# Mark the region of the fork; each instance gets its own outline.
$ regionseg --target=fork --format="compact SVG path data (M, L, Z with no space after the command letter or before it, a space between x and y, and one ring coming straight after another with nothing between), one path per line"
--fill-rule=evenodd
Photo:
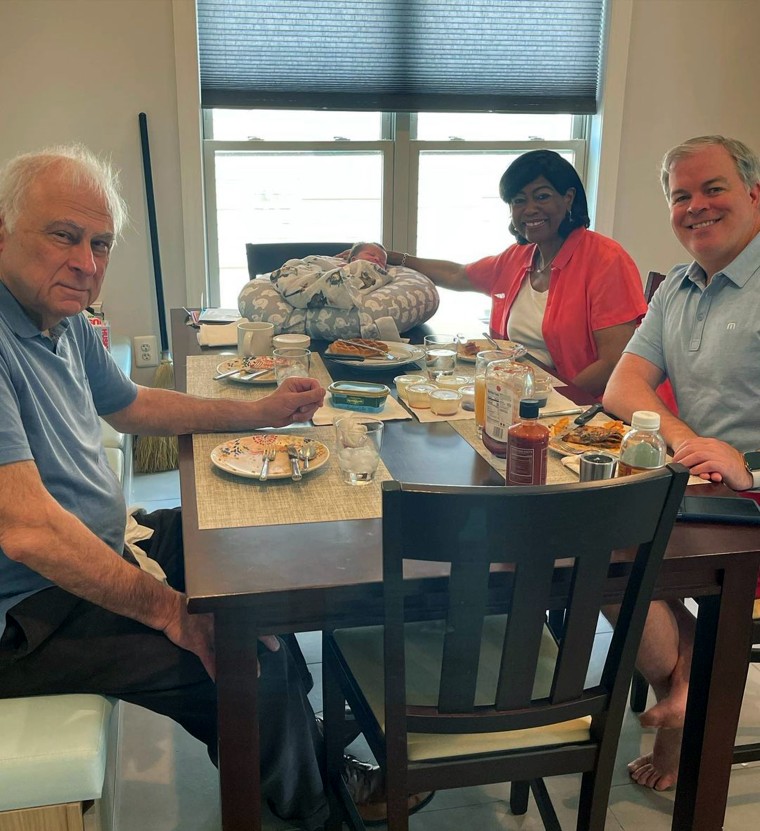
M302 476L298 463L300 458L299 450L293 445L288 445L287 450L288 456L291 462L292 473L291 478L296 481L301 480Z
M273 446L265 449L263 453L263 461L261 471L259 477L259 481L266 481L268 477L268 470L270 462L274 460L276 456L276 450Z

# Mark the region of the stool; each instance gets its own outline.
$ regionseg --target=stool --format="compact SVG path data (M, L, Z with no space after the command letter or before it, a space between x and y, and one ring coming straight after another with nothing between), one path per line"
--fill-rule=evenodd
M90 694L73 694L8 699L0 700L0 831L84 831L83 814L90 802L101 797L105 776L109 726L114 703L102 696Z

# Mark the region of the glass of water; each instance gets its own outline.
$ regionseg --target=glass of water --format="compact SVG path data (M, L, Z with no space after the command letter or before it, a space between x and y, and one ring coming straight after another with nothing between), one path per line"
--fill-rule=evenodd
M454 335L429 335L424 337L424 347L427 373L430 380L436 381L440 375L453 375L456 367L456 361L458 340Z
M287 377L309 377L310 369L310 358L311 354L310 350L303 348L290 347L286 348L274 349L273 354L275 379L278 387Z
M334 422L336 433L336 446L338 463L344 482L353 485L366 485L372 482L379 464L384 424L380 419L354 414L337 417Z

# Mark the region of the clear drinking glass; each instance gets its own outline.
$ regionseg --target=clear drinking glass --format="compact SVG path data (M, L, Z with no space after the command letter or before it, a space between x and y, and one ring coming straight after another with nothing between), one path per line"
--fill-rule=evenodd
M441 375L453 375L456 365L457 346L458 342L455 335L429 335L424 337L424 343L426 366L428 378L434 381Z
M553 389L552 378L544 373L534 372L533 388L532 397L538 400L539 406L541 408L545 407L552 390Z
M309 377L311 352L307 349L292 347L273 350L273 354L275 378L278 387L287 377Z
M372 417L350 414L335 419L337 458L344 482L353 485L365 485L372 482L379 464L384 424L381 420Z

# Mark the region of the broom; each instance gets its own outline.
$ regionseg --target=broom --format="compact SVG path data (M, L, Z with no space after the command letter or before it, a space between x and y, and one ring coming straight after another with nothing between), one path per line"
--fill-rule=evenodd
M145 185L153 267L161 345L161 360L154 375L153 384L155 388L174 389L174 367L169 349L163 286L159 249L153 184L146 114L141 112L138 117L140 131L143 169ZM138 436L135 443L134 466L137 473L152 473L175 469L178 465L178 446L176 436Z

